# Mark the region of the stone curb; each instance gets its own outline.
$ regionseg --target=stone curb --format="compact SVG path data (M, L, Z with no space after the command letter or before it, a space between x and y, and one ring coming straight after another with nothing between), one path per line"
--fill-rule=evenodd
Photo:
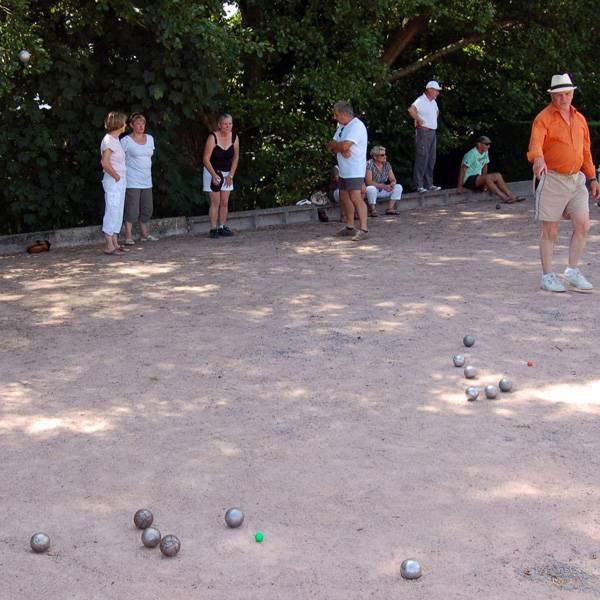
M35 232L22 234L0 236L0 255L23 253L27 247L37 240L48 240L53 248L63 248L99 244L105 241L99 226L84 227ZM293 206L289 206L234 212L229 213L228 224L233 230L253 230L271 226L293 225L317 220L317 209L312 206ZM411 193L404 194L397 210L401 211L432 206L440 206L464 202L497 201L496 197L484 192L474 193L467 191L461 195L456 193L456 189L446 189L425 194ZM210 228L209 217L205 216L179 217L151 220L151 231L162 238L183 235L207 234ZM532 196L531 181L522 181L508 184L516 195ZM337 214L337 209L329 208L328 212L332 215ZM388 200L380 200L380 204L387 204Z

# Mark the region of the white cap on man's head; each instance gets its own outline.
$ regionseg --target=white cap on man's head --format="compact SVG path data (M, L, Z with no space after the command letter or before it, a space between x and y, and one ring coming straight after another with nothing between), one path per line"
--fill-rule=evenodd
M573 84L569 75L565 73L566 74L554 75L552 78L550 87L547 91L551 93L554 93L570 91L577 89Z
M434 80L431 80L426 84L425 89L427 89L431 88L435 90L440 91L442 90L442 88L438 82Z

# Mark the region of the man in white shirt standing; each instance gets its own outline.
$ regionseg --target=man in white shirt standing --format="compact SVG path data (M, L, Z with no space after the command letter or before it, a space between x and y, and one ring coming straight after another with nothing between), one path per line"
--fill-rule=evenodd
M428 82L424 93L414 101L408 110L415 123L416 133L416 151L413 176L415 188L420 194L429 191L437 191L442 188L433 184L433 173L436 160L436 134L439 109L436 100L442 88L437 81L433 80Z
M340 180L339 184L340 194L340 203L346 218L346 226L337 233L341 236L352 236L352 241L360 241L368 238L367 209L361 193L366 171L368 137L366 128L363 122L355 116L351 104L344 101L339 101L334 104L333 115L338 123L338 127L331 141L326 144L327 149L336 154L338 164ZM354 230L354 211L358 214L360 226L359 232Z

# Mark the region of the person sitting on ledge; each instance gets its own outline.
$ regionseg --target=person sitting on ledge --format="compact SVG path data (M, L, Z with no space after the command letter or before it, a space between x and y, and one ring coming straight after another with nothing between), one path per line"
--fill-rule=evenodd
M378 216L376 205L378 198L389 198L388 207L385 214L392 215L397 215L397 203L400 201L403 189L401 185L397 183L391 165L386 159L386 149L382 146L377 145L372 148L370 153L371 159L367 162L367 166L365 179L366 187L366 193L369 211L369 214L372 218Z
M488 173L489 153L489 149L491 142L489 137L482 135L478 139L475 147L464 155L459 172L458 178L457 193L462 194L465 187L473 191L486 189L491 193L497 196L505 203L509 204L526 200L522 197L515 197L509 189L500 173Z

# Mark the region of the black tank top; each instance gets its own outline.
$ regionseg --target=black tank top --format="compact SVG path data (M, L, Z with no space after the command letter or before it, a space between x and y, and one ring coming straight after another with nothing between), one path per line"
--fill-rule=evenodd
M213 132L212 134L215 140L215 146L210 157L210 162L214 169L221 171L228 172L231 170L234 153L234 145L236 138L235 132L232 133L232 143L226 150L219 146L216 134Z

